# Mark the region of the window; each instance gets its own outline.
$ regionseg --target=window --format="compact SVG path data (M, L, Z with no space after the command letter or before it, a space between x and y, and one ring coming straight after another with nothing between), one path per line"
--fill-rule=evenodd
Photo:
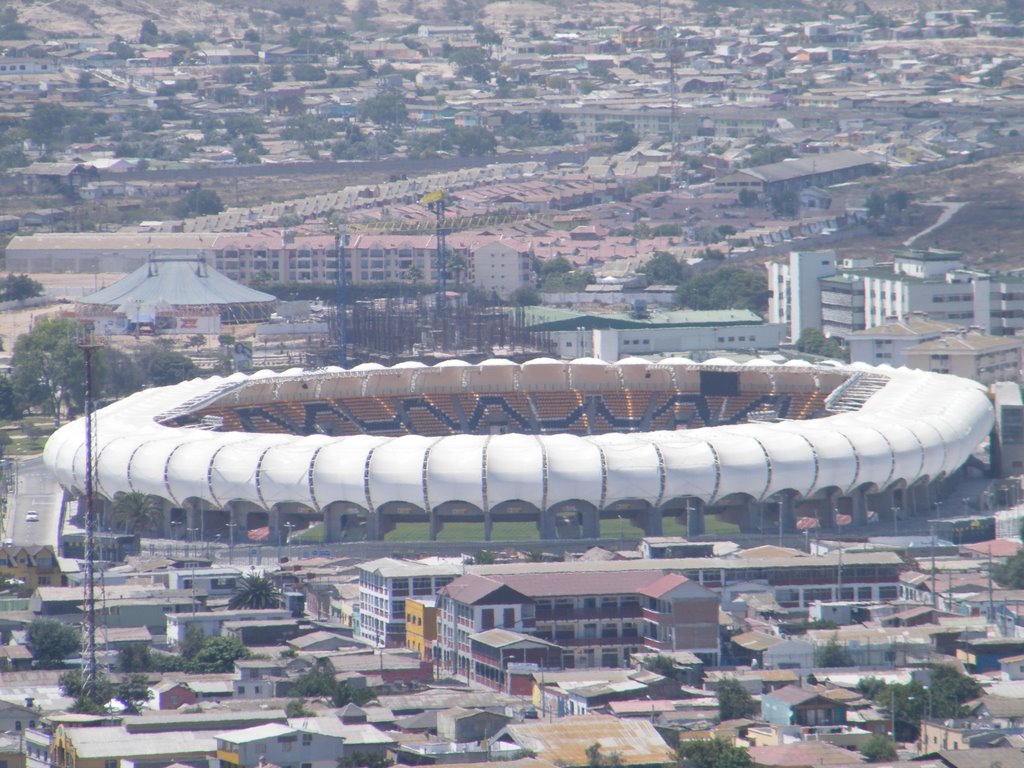
M117 760L108 760L106 761L105 762L105 768L117 768Z

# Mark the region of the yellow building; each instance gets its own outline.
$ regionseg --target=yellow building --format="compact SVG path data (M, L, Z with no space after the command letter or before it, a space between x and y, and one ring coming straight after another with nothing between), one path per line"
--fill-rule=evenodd
M203 731L132 732L123 726L87 725L76 727L64 722L55 729L50 748L50 765L54 768L120 768L121 760L144 761L165 764L177 762L207 761L216 751L216 740L213 732ZM103 718L80 718L88 723L101 722Z
M437 637L437 612L435 600L431 598L407 598L405 602L406 624L405 634L406 640L406 648L416 651L422 659L431 659L434 642Z
M27 588L34 591L38 586L66 586L66 581L62 573L52 546L28 546L6 545L0 548L0 576L18 580L24 583Z

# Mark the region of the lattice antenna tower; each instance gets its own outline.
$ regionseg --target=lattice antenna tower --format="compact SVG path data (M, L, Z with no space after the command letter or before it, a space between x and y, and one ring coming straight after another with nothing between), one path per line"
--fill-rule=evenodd
M437 317L437 323L442 331L442 346L447 346L447 259L446 236L447 231L446 210L446 194L444 190L437 190L423 196L421 201L435 216L435 227L437 290L435 305Z
M95 588L96 568L96 519L95 488L96 470L95 463L96 433L93 382L93 368L96 352L101 346L96 337L94 326L87 322L79 325L76 329L75 344L82 350L84 361L85 443L85 576L83 584L85 608L85 623L83 637L82 691L85 699L95 700L97 677L96 646L96 592Z

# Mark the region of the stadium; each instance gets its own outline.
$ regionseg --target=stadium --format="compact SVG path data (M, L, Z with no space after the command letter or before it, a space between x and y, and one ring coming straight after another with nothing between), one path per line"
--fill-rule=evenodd
M713 519L743 531L829 529L838 522L862 524L929 509L937 485L960 468L993 427L993 410L984 387L968 380L913 370L859 365L753 362L625 359L613 364L591 358L567 362L541 358L519 364L496 358L474 365L453 359L430 367L417 363L238 374L146 390L96 411L96 489L104 507L123 493L145 493L163 500L162 535L189 530L204 538L281 541L312 526L329 542L392 538L396 529L412 524L424 539L444 537L445 527L474 523L485 539L518 540L525 528L536 538L592 537L637 528L648 534L702 534ZM84 420L55 431L45 447L44 458L71 500L81 496L85 475Z

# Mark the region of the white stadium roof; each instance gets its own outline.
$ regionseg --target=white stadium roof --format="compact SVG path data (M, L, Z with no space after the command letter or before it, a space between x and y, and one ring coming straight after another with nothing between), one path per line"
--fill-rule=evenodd
M470 503L482 509L517 500L544 510L565 501L584 501L601 508L630 498L656 505L682 497L696 497L710 504L736 493L764 500L783 490L806 496L830 488L846 493L863 486L885 487L943 476L959 468L991 430L994 414L983 387L965 379L907 369L849 367L790 368L766 365L761 372L725 361L742 375L785 377L794 386L817 382L819 376L874 374L886 382L858 409L821 418L679 430L591 435L553 434L353 436L254 434L162 425L157 419L172 411L180 413L246 382L271 379L276 387L341 377L388 377L388 387L412 388L431 369L359 367L347 372L270 373L203 379L141 392L97 411L97 491L111 499L120 492L138 491L159 496L179 505L192 498L217 507L244 500L266 510L281 502L300 503L318 511L335 502L347 502L369 510L394 501L428 509L446 502ZM603 377L644 375L637 359L619 365L582 361L534 361L511 367L491 361L459 369L462 386L489 371L511 370L520 382L539 365L561 381L599 381ZM64 425L47 442L43 459L64 487L80 493L85 476L84 421ZM672 376L708 368L674 359ZM651 369L666 370L665 364L650 363Z

